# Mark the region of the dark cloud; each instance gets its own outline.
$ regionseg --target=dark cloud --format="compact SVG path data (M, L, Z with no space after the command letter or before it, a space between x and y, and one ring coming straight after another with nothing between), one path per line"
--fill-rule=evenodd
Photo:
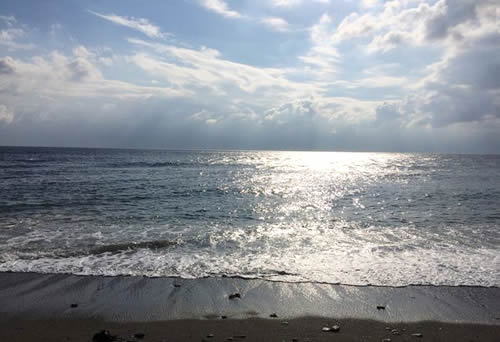
M447 0L443 2L443 9L426 21L426 39L431 40L443 39L447 37L451 29L458 25L468 21L477 20L477 15L476 11L479 4L485 1L477 0L465 0L457 1Z
M458 122L478 121L490 117L500 117L500 59L500 45L490 43L494 41L500 41L500 33L490 33L465 42L465 48L459 48L453 57L448 58L439 70L435 78L426 85L426 90L432 93L421 109L432 114L432 120L433 124L440 126Z

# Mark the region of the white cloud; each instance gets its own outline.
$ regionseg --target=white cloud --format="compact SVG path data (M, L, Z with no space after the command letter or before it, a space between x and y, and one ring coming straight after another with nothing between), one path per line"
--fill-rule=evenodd
M110 14L106 15L91 11L89 12L99 17L118 25L127 27L140 32L151 38L164 38L172 34L166 33L161 31L160 27L151 23L148 19L142 18L136 18L123 16L119 16L114 14Z
M312 95L319 90L315 86L308 84L290 81L286 77L286 71L276 68L261 68L225 60L217 50L206 48L196 49L183 48L166 44L153 43L135 39L128 39L131 44L150 48L162 57L156 57L143 53L132 56L131 60L142 69L156 77L162 76L165 80L181 89L189 89L193 91L202 89L208 91L220 101L220 96L228 96L227 101L231 101L235 99L240 98L257 103L264 104L275 103L277 95L283 100Z
M272 5L275 7L292 7L297 6L307 1L303 0L272 0ZM329 0L310 0L308 1L320 3L327 4L331 1Z
M7 28L0 30L0 46L5 46L9 50L24 50L33 49L34 45L30 43L24 43L19 41L25 36L25 31L19 27L13 27L18 22L14 17L10 16L8 17L4 16L0 16L0 19L4 21L7 25Z
M10 123L13 121L14 117L13 112L8 109L5 105L1 104L0 105L0 122L4 121L6 123Z
M310 30L310 37L312 44L312 46L306 55L298 57L298 58L308 65L313 68L310 72L316 76L316 78L323 80L328 80L335 79L337 71L337 67L340 59L340 55L333 43L331 36L332 34L331 29L332 18L327 14L323 14L319 20Z
M263 23L268 26L277 31L284 32L286 32L290 30L290 26L288 22L285 20L281 18L277 17L266 17L261 19L262 23Z
M362 0L361 3L361 7L364 8L372 8L377 6L381 3L380 2L379 0Z
M200 4L204 7L211 11L221 15L228 18L240 18L243 16L238 12L230 9L226 2L223 0L200 0Z
M25 112L27 108L39 108L49 106L58 107L66 103L70 103L74 101L69 99L87 98L95 101L100 98L117 99L145 98L153 96L175 97L185 95L179 91L163 87L148 87L135 85L125 82L105 79L96 65L95 58L84 46L74 47L72 55L64 55L59 52L55 51L45 56L34 56L28 61L7 57L0 58L0 102L11 110L2 109L2 118L12 118L13 113ZM34 109L29 110L36 113Z
M371 39L367 49L369 53L386 52L400 45L409 44L423 46L436 42L441 42L445 40L456 40L465 35L477 25L481 25L481 21L477 14L483 13L485 8L489 8L490 14L494 7L492 0L464 0L457 2L446 0L440 0L432 4L425 2L410 0L397 0L386 3L380 12L361 14L353 13L343 19L332 38L337 44L347 40L356 39Z
M404 77L398 77L378 74L373 76L349 81L345 81L343 80L332 83L336 85L341 85L347 89L368 88L378 88L399 87L403 87L409 85L409 80Z

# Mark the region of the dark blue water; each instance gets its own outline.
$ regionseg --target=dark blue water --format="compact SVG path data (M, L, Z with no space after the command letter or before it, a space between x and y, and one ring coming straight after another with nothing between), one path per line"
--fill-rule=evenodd
M1 147L0 155L0 271L68 272L78 274L172 276L193 277L229 275L291 281L317 281L359 284L402 285L411 284L500 285L500 155L470 155L235 151L157 151L94 149L16 148Z

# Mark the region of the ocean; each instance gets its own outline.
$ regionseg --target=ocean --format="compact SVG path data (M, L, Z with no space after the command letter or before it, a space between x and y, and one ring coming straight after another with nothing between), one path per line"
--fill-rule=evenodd
M393 153L232 151L191 151L0 147L0 271L83 274L88 275L133 275L193 278L226 276L292 282L316 282L364 285L402 286L416 284L500 286L500 156Z

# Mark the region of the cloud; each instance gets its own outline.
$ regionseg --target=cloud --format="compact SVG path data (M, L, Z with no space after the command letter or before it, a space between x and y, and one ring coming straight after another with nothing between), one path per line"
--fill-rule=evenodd
M379 0L362 0L361 3L361 7L364 8L372 8L378 6L380 4Z
M478 17L478 13L484 12L485 7L494 10L494 6L491 0L465 0L457 2L446 0L440 0L432 4L425 2L403 1L397 1L386 2L380 12L362 14L352 13L342 20L332 38L337 44L351 39L371 39L367 49L369 53L386 52L400 45L408 44L422 46L448 39L459 39L475 26L482 24Z
M26 32L21 28L12 26L18 21L13 17L1 17L7 24L8 28L6 29L0 30L0 46L6 46L10 51L19 50L26 50L33 49L34 45L32 44L22 43L18 40L22 39Z
M11 67L12 62L12 58L8 57L3 58L5 59L0 60L0 74L10 74L14 73L14 70L12 66Z
M196 92L203 91L216 97L216 101L220 102L220 97L227 96L226 101L232 101L238 98L246 99L255 103L274 103L277 95L284 100L313 94L318 90L314 86L288 80L286 76L286 70L275 68L261 68L225 60L217 50L206 48L195 49L179 47L172 45L155 43L134 39L128 39L130 43L150 49L160 56L155 57L145 53L139 53L131 57L131 61L146 72L155 77L162 77L166 81L178 88Z
M0 64L2 71L2 76L0 80L0 102L10 107L14 113L23 113L28 108L40 108L46 106L53 106L57 107L66 102L71 103L76 98L86 98L94 100L101 98L115 99L142 98L157 96L174 97L183 95L180 91L164 87L151 87L139 86L125 82L105 79L97 66L95 58L83 47L76 47L71 55L64 55L59 52L55 51L46 56L34 56L29 62L9 57L0 58Z
M290 26L288 22L285 20L281 18L277 17L266 17L261 19L262 23L270 27L274 30L281 32L286 32L290 30Z
M0 104L0 122L5 121L3 122L9 123L13 121L14 116L12 112L6 106L2 104Z
M17 22L16 18L13 16L6 16L0 15L0 20L5 22L8 26L12 25Z
M433 71L421 85L422 97L425 99L420 106L422 112L428 113L428 120L432 125L440 126L460 122L484 121L500 117L500 63L498 59L500 52L500 33L495 32L490 33L464 41L448 53L444 59L431 67Z
M378 74L371 77L367 77L348 81L342 80L334 82L336 85L340 85L348 89L367 88L377 88L400 87L409 86L409 80L405 77L397 77L388 75Z
M335 79L337 73L337 69L340 59L340 55L331 38L333 28L331 28L332 19L329 15L325 13L321 17L317 23L310 28L310 39L313 44L305 56L299 56L299 59L308 65L313 69L309 71L316 79L327 80Z
M158 26L151 23L148 19L142 18L136 18L123 16L119 16L114 14L110 14L106 15L91 11L89 12L99 17L118 25L127 27L140 32L151 38L164 38L170 36L171 34L163 32L161 30Z
M464 23L476 20L476 8L482 1L474 0L469 0L453 1L447 0L445 1L441 1L436 4L433 12L426 21L425 28L425 39L430 40L437 40L446 38L452 29Z
M228 18L240 18L243 16L238 12L230 9L226 2L223 0L200 0L200 4L207 9L211 11L221 15Z
M292 7L297 6L306 1L303 0L272 0L272 5L275 7ZM312 2L327 4L331 1L329 0L309 0Z
M369 13L352 14L339 24L327 12L310 28L308 40L302 42L302 51L291 64L260 66L230 60L228 50L165 41L126 39L127 55L120 55L83 45L67 46L64 51L36 50L0 57L0 144L64 145L133 147L378 150L410 151L493 152L500 150L500 126L500 68L498 60L500 40L495 21L494 3L482 0L472 7L462 6L454 11L446 1L428 3L396 0L371 8ZM396 56L408 45L421 54L434 53L430 63L416 65ZM134 76L133 82L119 80L124 74ZM28 35L16 36L14 43L24 42ZM109 77L108 65L113 65L114 79ZM6 29L18 29L17 21L13 25ZM255 16L254 23L263 19Z

